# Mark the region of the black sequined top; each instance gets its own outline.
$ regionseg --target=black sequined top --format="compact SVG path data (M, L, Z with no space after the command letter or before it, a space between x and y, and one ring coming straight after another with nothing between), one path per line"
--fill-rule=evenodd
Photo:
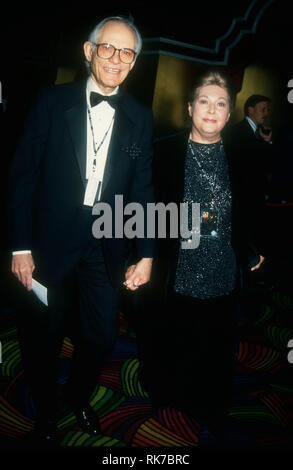
M200 203L201 216L208 213L216 217L217 223L210 232L206 230L206 226L201 225L200 245L194 249L183 249L181 242L174 286L174 290L181 294L204 299L220 296L232 291L235 286L236 278L236 260L234 251L231 244L231 194L228 167L225 152L221 141L211 144L200 144L189 140L185 164L184 202L193 203Z

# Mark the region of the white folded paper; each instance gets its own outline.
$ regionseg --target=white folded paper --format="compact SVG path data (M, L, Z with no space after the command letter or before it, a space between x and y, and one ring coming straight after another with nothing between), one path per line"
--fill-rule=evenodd
M34 279L32 279L32 290L41 302L47 306L48 306L47 292L47 288Z

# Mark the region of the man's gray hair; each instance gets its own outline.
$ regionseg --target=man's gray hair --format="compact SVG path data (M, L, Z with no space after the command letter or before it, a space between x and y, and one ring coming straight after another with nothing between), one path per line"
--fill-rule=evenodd
M96 43L100 35L101 31L105 24L109 22L119 22L124 24L132 30L135 36L135 46L136 58L141 51L142 47L142 38L136 26L135 26L131 17L129 18L121 16L111 16L105 18L98 23L94 28L89 35L88 40L89 42ZM88 72L90 72L90 65L88 61L84 61L87 68Z

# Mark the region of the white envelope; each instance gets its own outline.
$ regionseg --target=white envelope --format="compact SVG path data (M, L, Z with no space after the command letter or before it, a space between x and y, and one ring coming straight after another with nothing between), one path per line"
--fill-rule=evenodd
M47 288L34 279L32 279L32 290L41 302L47 306L48 306L47 292Z

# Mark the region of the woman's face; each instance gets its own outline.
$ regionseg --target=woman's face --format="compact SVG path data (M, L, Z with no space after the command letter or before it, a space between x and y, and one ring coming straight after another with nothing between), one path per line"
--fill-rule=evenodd
M213 143L219 141L221 138L221 131L229 119L230 115L229 108L229 100L227 91L223 88L217 85L208 85L200 88L198 96L192 106L189 102L188 107L189 113L192 118L192 130L191 134L192 140L201 143Z

